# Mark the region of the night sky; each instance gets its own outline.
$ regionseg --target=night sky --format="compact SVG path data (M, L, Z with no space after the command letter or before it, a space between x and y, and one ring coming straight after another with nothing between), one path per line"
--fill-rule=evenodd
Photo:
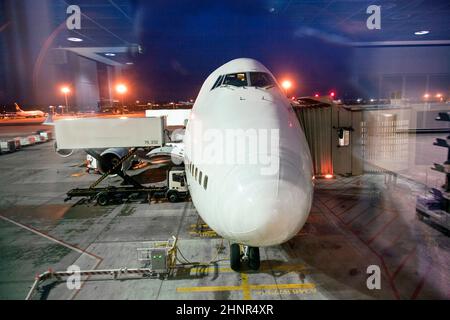
M138 4L136 28L141 43L144 49L144 54L138 57L133 77L135 83L140 84L140 91L144 97L153 97L157 99L185 99L194 98L205 78L216 68L230 60L241 57L248 57L258 59L271 70L279 80L286 77L293 79L296 85L293 95L310 95L316 92L327 92L337 87L341 90L351 91L351 85L346 84L349 74L348 64L350 52L348 47L313 36L301 35L302 25L298 19L288 19L288 12L263 5L263 2L251 1L227 2L205 1L143 1ZM365 19L360 22L365 25Z
M124 76L131 89L127 99L146 101L166 101L187 100L195 98L204 80L214 70L232 59L244 57L257 59L272 71L278 80L289 78L294 84L291 94L297 96L326 95L335 90L339 98L373 97L386 98L392 92L406 88L406 92L421 93L428 88L447 91L450 80L449 62L450 52L450 2L446 0L380 0L375 3L381 6L381 30L369 30L366 25L367 7L373 4L373 0L249 0L245 1L187 0L76 0L83 12L82 29L76 34L63 29L51 43L53 48L68 47L130 47L138 43L143 49L143 54L115 58L121 63L131 61L135 64L127 69ZM43 91L55 87L59 82L71 82L79 74L68 64L59 65L49 49L47 56L48 70L43 63L39 81L31 76L39 61L38 56L54 30L65 22L69 0L0 0L0 61L7 61L0 65L0 103L11 104L19 98L25 106L36 104L53 104L62 97L55 90L47 92ZM354 43L394 41L440 41L439 45L403 46L391 46L387 52L375 47L365 50L355 49ZM82 37L83 43L71 43L66 39L71 36ZM418 30L430 30L429 34L422 36L414 35ZM45 87L40 91L34 88L34 84L40 82ZM381 77L387 78L379 88Z

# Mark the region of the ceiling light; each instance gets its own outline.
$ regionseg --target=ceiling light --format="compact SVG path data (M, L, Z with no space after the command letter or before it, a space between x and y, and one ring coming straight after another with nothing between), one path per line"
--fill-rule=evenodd
M105 53L105 56L113 57L117 55L114 53Z
M135 63L131 62L126 62L126 65L133 65Z
M70 37L66 39L69 41L74 42L82 42L83 40L84 39L74 37Z
M396 21L409 19L412 16L409 14L402 13L400 14L394 15L390 17L390 19Z
M430 33L430 31L424 30L420 31L418 31L413 34L417 35L425 35Z

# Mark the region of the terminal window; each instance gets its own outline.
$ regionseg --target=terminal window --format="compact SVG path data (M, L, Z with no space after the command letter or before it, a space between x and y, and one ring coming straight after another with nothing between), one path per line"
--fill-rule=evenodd
M339 129L339 137L338 143L339 147L343 147L351 145L350 144L350 130L342 129L343 128Z

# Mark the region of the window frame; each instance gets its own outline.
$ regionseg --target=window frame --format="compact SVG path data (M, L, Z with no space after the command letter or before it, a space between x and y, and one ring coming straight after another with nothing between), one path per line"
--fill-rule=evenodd
M223 76L222 85L236 87L236 88L249 87L249 80L248 76L249 76L248 72L234 72L236 73L232 73L226 74ZM237 75L241 74L245 75L245 85L239 86L231 84L226 84L225 81L228 76L236 75L236 79L237 79Z
M222 83L225 76L224 75L220 75L218 79L215 82L212 88L211 87L211 91L217 88L218 87L220 87L221 83Z
M276 86L276 81L269 73L260 71L250 71L252 72L248 72L248 79L249 85L250 87L265 88L271 86ZM251 77L252 74L262 74L266 75L271 79L272 83L265 86L256 86L254 85L252 80Z

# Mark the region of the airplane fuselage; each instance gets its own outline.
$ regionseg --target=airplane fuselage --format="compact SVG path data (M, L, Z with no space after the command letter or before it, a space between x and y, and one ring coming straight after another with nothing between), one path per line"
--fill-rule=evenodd
M296 235L306 222L311 206L313 193L311 157L307 142L291 105L269 71L257 61L250 59L237 59L226 64L212 73L205 82L194 105L190 119L186 129L185 144L185 160L187 181L193 202L202 219L221 236L235 243L256 247L276 245L287 241Z
M45 113L41 111L19 111L21 112L16 112L16 116L19 117L32 118L45 117Z
M44 112L39 110L23 111L17 103L14 104L16 109L15 115L16 117L33 118L45 117L46 115Z

